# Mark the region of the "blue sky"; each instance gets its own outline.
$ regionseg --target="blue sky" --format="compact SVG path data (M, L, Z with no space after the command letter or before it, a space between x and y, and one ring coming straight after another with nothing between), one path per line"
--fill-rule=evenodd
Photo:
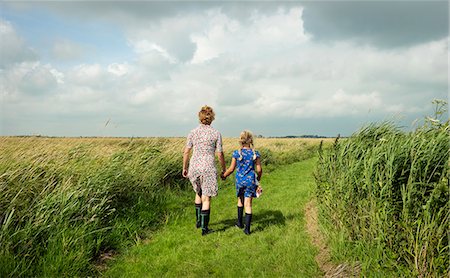
M2 15L2 19L6 21L11 22L16 29L18 34L21 34L28 44L39 53L41 62L46 63L54 63L58 65L62 65L66 64L73 65L77 63L95 63L108 64L121 59L131 60L135 56L132 50L127 44L126 38L119 26L114 26L114 23L110 23L99 21L83 21L76 18L69 18L38 6L37 8L29 9L19 12L12 9L4 8ZM86 48L90 48L91 52L86 51L70 59L65 59L61 57L53 57L50 51L55 43L62 42L75 43Z
M351 134L363 125L373 121L394 120L407 128L412 126L414 121L432 113L431 100L448 98L448 1L399 1L269 2L176 2L66 1L62 2L42 1L1 1L0 6L0 135L101 136L184 136L197 125L197 111L203 104L210 104L218 114L213 125L226 136L237 136L244 128L266 136L314 134L330 136Z

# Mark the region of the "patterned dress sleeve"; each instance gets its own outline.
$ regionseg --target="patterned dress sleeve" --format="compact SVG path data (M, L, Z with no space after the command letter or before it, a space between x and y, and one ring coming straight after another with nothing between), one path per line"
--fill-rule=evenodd
M236 159L237 161L239 158L239 154L238 150L234 150L232 154L232 157Z
M259 151L255 150L256 157L259 158L261 157Z
M192 132L190 132L187 137L186 146L187 148L191 148L193 147Z
M220 133L218 133L218 137L216 143L216 147L215 152L222 152L223 150L222 141L222 137Z

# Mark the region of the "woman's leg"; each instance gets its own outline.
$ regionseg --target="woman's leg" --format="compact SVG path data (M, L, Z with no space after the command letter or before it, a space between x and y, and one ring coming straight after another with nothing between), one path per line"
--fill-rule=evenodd
M196 192L195 199L195 204L202 204L202 198L201 191L197 193Z
M202 235L205 235L209 233L210 231L208 227L209 222L210 218L210 203L211 197L209 196L202 195L201 199L202 201L201 220Z
M250 234L250 229L252 218L252 197L245 197L244 203L245 211L245 226L244 233L248 235Z
M201 214L202 206L201 189L200 191L196 193L195 198L195 202L196 220L196 227L199 228L201 227Z
M202 210L210 210L210 203L211 197L209 196L202 195L201 198L202 206Z

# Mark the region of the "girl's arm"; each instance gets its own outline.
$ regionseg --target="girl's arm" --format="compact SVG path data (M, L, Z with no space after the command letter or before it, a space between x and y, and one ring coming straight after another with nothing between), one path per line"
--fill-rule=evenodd
M186 178L188 174L188 162L191 149L192 148L185 147L183 155L183 167L182 176Z
M262 168L260 158L261 157L257 157L255 161L256 169L257 179L259 182L262 176Z
M225 178L234 172L234 171L236 167L236 159L233 157L229 168L227 169L223 175L224 179Z

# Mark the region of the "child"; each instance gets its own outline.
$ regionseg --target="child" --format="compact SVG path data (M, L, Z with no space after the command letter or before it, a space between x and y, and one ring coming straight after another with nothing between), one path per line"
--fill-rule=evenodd
M244 228L243 221L243 211L245 206L245 226L244 233L248 235L250 234L250 228L252 217L252 200L256 195L256 191L259 190L258 185L262 175L262 170L259 152L253 149L253 134L249 131L245 130L240 134L240 138L239 142L241 146L240 150L236 150L233 152L231 164L222 177L224 179L231 174L232 174L237 166L236 179L237 211L238 211L236 227Z

